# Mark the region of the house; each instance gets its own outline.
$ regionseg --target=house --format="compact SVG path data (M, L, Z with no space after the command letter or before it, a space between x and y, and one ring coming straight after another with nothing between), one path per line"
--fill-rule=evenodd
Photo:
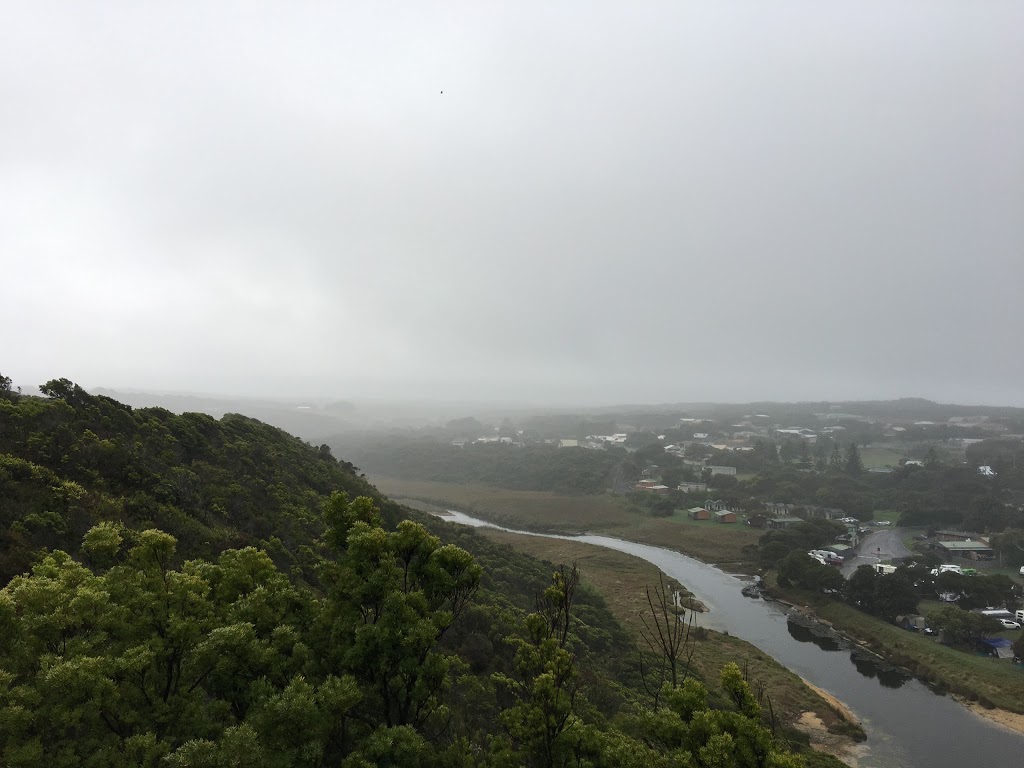
M558 442L558 448L576 447L580 446L578 440L574 439L560 439Z
M762 529L766 527L766 523L769 519L767 516L758 514L750 515L746 518L746 524L749 526Z
M764 505L770 517L792 516L796 509L796 505L785 503L765 502Z
M777 436L786 437L794 437L806 439L810 442L814 442L817 436L815 432L805 428L789 427L791 428L780 429L776 429L775 432Z
M736 467L726 466L718 466L710 465L705 468L711 471L712 476L719 475L732 476L736 476L737 472Z
M662 494L667 494L672 490L668 487L653 480L642 480L634 486L634 491L647 491Z
M704 508L700 507L690 508L687 513L689 518L695 520L709 520L711 517L711 512Z
M779 517L767 519L765 527L769 530L780 530L785 529L797 524L806 522L802 518L796 517Z
M707 500L704 505L705 508L711 511L719 511L728 509L728 505L725 501L719 500Z
M736 513L729 510L721 510L714 512L714 518L717 523L733 523L737 522L737 517Z
M677 490L689 493L690 492L703 492L707 490L707 486L706 483L687 482L681 482L677 488Z
M699 440L703 440L709 438L709 433L699 432L693 434L693 439Z
M987 465L983 465L978 467L978 473L981 475L991 477L998 474L993 470L991 466Z
M803 513L803 517L808 520L815 519L836 520L845 517L845 513L842 509L822 507L807 505L802 507Z

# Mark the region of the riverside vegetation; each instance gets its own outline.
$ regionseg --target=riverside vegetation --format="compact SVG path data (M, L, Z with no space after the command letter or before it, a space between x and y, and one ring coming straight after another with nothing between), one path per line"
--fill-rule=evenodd
M0 386L0 635L0 762L9 766L507 766L788 766L832 764L828 756L794 754L738 666L726 663L710 688L690 669L672 684L662 676L644 682L633 662L636 650L599 595L579 583L575 568L550 568L476 535L421 516L382 497L351 465L263 423L236 415L214 418L149 408L134 409L56 379L41 387L46 398L22 397Z

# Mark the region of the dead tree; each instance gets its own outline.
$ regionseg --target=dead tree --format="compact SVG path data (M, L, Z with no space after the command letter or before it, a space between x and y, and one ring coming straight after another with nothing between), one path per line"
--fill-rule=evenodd
M695 647L691 640L691 632L694 626L694 618L692 609L688 621L684 610L675 604L663 576L659 573L659 582L653 589L646 587L646 594L649 611L640 615L642 626L640 634L649 649L661 662L659 678L653 689L648 683L643 661L643 653L640 654L641 676L646 690L654 699L656 707L659 700L661 687L667 680L674 687L681 685L689 675Z

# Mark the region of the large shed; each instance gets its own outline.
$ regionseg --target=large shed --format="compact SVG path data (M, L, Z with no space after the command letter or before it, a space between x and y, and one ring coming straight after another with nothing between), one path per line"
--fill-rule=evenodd
M937 548L951 558L963 558L980 561L994 560L995 555L994 550L986 543L978 541L941 541L936 544Z

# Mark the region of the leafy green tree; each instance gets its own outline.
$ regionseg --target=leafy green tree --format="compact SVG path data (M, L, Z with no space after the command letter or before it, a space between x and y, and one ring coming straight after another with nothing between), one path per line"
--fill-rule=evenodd
M705 686L690 677L680 686L672 689L667 683L662 706L639 715L630 721L627 728L634 738L633 749L637 750L637 761L608 762L612 765L645 766L705 766L709 768L801 768L803 761L786 751L774 738L770 729L761 723L761 708L738 666L730 662L722 668L720 683L732 705L733 709L713 709L709 707ZM615 755L619 750L608 750Z
M551 584L538 599L536 612L529 615L526 621L526 637L514 640L517 647L514 665L514 676L498 674L496 681L514 694L516 702L502 713L501 718L517 751L528 765L549 768L568 765L572 756L573 739L578 737L581 724L574 711L579 686L575 655L570 644L570 632L572 625L572 607L579 581L579 569L562 566L553 574Z
M915 613L920 599L911 576L903 569L899 569L895 573L883 575L877 573L869 566L860 566L846 583L845 594L847 601L864 611L891 621L898 615Z
M838 569L832 566L822 564L802 551L793 551L779 564L778 573L779 584L783 586L793 583L803 588L818 591L833 590L840 591L845 585L845 581Z
M478 587L482 569L465 550L453 545L443 545L420 524L405 520L391 533L380 525L379 513L369 498L362 497L349 502L344 494L334 494L324 506L329 528L324 538L343 555L336 563L324 563L320 577L330 588L327 608L323 615L322 650L332 669L359 679L365 693L359 716L365 721L420 728L432 720L446 717L443 699L455 657L439 651L440 640L465 609Z
M945 606L928 615L929 624L935 629L941 632L943 641L951 645L967 648L972 648L982 637L993 634L1001 630L1001 626L998 621L990 616L967 611L955 606Z

